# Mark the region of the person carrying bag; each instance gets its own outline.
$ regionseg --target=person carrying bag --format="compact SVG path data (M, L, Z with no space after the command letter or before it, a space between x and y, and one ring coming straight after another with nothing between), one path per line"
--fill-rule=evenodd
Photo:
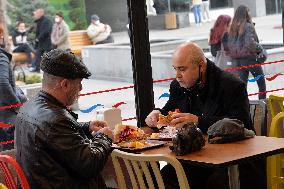
M236 10L230 29L228 38L228 42L224 48L227 52L228 51L232 59L233 64L239 67L238 72L240 79L244 81L247 85L248 81L249 73L250 72L256 80L259 88L259 99L266 99L266 87L264 75L262 67L259 64L264 62L267 58L267 54L263 47L259 43L258 37L255 30L254 25L252 21L249 13L249 9L245 6L241 4Z
M217 66L222 69L225 70L228 68L232 68L233 66L232 59L228 53L228 52L225 51L224 48L223 44L221 42L221 50L217 51L216 57L214 61Z

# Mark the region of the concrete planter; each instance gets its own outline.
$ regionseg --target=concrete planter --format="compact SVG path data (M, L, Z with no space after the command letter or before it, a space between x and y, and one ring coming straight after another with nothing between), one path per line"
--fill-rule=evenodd
M93 46L89 46L83 47L82 51L82 55L83 61L87 66L92 74L91 78L102 79L108 79L124 81L128 81L132 82L133 76L132 68L131 51L129 44L125 43L119 44L110 44ZM151 50L151 59L152 65L153 79L162 79L173 76L172 68L170 64L171 60L171 54L161 54L161 52L167 52L171 51L176 48L180 44L185 42L185 40L155 40L157 41L152 41L150 46Z

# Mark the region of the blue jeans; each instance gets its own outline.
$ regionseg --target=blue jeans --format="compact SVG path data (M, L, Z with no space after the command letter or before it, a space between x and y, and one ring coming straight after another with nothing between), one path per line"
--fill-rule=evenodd
M253 76L254 78L260 75L264 75L263 70L261 66L256 66L248 68L238 70L239 75L241 80L247 85L249 76L249 71ZM250 58L249 57L245 58L233 59L233 63L234 62L236 66L247 66L255 64L257 64L255 58ZM259 92L264 92L266 91L266 87L265 78L263 77L261 77L256 81L259 89ZM262 94L259 94L259 99L266 99L266 93Z
M201 5L194 5L192 9L193 9L193 10L195 21L196 24L201 23Z

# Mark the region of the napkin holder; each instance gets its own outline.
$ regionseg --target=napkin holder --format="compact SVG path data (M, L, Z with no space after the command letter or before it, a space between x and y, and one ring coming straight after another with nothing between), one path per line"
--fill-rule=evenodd
M109 127L113 130L116 124L122 124L121 110L118 108L103 108L96 111L96 119L98 120L102 120L107 122Z

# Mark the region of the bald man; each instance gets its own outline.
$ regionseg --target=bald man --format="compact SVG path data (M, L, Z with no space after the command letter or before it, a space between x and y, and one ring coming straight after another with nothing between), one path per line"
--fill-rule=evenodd
M248 94L244 83L230 74L225 72L217 67L213 62L205 58L203 51L200 47L193 43L186 43L179 46L174 52L172 61L172 65L176 73L176 79L170 84L170 95L169 99L164 107L160 109L156 108L148 115L145 121L149 127L157 127L158 116L160 113L167 115L169 111L173 111L178 108L181 112L173 115L173 119L171 125L177 128L188 122L195 122L205 135L208 129L215 122L224 118L233 118L241 120L247 129L254 130L250 118ZM208 182L206 182L215 171L211 169L206 169L184 164L184 166L187 171L189 182L191 189L213 188L212 186L208 187ZM256 180L252 180L252 177L246 175L246 172L240 172L241 184L241 188L247 187L247 183L252 183L254 184L253 188L260 188L257 186L260 182ZM167 166L164 170L164 181L173 181L171 174L175 171ZM251 178L249 182L242 180L245 177ZM247 168L254 172L254 167L248 166ZM176 188L171 186L171 184L165 184L170 188ZM221 174L226 178L226 171ZM223 182L224 188L226 188L227 183ZM229 179L223 178L224 181ZM216 188L223 188L220 186Z
M165 114L178 108L182 113L175 114L173 118L172 125L178 127L187 122L192 122L197 123L199 128L205 133L207 133L207 128L217 121L226 117L240 119L244 124L247 129L253 130L250 119L248 95L244 83L230 74L225 72L220 69L213 63L204 56L202 49L193 43L185 43L178 47L173 54L172 65L176 73L176 79L170 84L170 97L165 106L161 109L156 109L151 112L146 119L147 126L156 127L159 113Z

